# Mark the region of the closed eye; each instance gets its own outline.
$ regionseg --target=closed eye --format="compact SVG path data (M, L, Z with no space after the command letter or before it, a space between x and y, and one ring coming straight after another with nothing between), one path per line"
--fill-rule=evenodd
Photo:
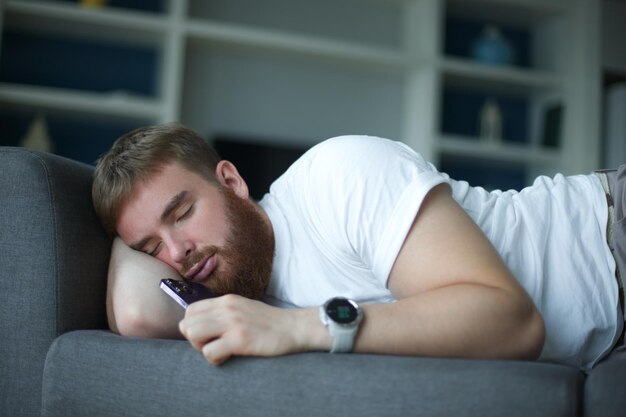
M190 217L193 212L194 208L194 206L193 204L189 206L189 207L176 221L178 222L187 218Z
M146 252L149 253L147 254L153 257L156 257L160 251L162 244L160 241L155 248L151 251Z

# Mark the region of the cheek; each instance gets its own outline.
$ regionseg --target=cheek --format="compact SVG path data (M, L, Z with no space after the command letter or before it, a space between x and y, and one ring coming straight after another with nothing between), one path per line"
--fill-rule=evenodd
M201 215L196 216L189 222L185 226L187 235L197 244L204 245L221 245L225 240L228 233L229 227L224 213L220 211L212 215L205 212Z
M178 269L178 265L177 265L173 262L169 256L169 252L165 249L159 252L155 258L160 261L166 264L175 269Z

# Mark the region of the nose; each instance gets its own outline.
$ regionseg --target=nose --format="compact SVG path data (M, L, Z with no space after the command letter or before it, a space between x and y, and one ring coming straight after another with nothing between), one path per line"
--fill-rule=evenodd
M178 236L171 236L166 243L169 248L170 256L173 261L179 264L182 264L188 256L192 253L193 249L193 244L189 240L182 238Z

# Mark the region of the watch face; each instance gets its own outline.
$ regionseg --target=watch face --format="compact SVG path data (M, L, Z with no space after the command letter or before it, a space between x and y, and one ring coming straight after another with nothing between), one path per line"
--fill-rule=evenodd
M340 324L348 324L354 322L357 318L358 314L357 307L353 303L346 299L340 298L336 298L331 300L330 300L326 306L326 312L329 317L334 321Z

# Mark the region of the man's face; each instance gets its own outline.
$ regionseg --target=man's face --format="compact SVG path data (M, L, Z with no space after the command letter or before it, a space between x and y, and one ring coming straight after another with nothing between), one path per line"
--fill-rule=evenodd
M235 293L252 298L261 298L270 279L274 245L270 221L256 205L247 199L247 188L232 165L218 167L217 176L221 186L208 182L205 178L186 169L173 162L164 166L161 170L146 181L136 184L130 197L119 213L117 231L123 241L132 248L150 254L174 268L186 279L202 283L217 294Z

